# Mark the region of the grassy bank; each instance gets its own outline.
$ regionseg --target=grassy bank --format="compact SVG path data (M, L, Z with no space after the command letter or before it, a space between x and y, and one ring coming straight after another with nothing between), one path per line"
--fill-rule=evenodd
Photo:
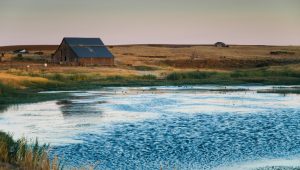
M12 86L6 85L2 83L0 83L0 108L5 105L10 104L27 103L31 103L45 101L54 99L58 99L66 97L65 94L58 94L54 96L49 94L46 94L36 93L40 90L29 87L28 89L19 89ZM43 89L47 90L47 86L45 86L43 85L44 86ZM40 87L42 86L42 85L37 85ZM51 86L53 85L49 86L49 87L53 87Z
M47 145L39 145L38 141L36 140L34 144L29 144L25 138L20 139L16 141L14 140L13 140L12 136L6 133L0 131L0 169L6 170L11 169L27 169L52 170L56 170L60 169L60 166L57 158L55 158L51 161L48 156L47 151L49 146Z
M72 73L66 73L58 72L54 73L40 72L18 71L2 73L2 84L0 75L0 105L5 105L9 104L37 102L55 99L60 99L66 97L66 94L53 95L36 93L40 91L55 90L77 90L98 89L107 86L145 86L194 85L210 84L223 85L259 84L262 85L300 85L300 70L292 66L288 67L268 67L255 69L226 71L179 71L171 72L164 76L149 75L121 75L103 76L98 73L82 73L78 72Z

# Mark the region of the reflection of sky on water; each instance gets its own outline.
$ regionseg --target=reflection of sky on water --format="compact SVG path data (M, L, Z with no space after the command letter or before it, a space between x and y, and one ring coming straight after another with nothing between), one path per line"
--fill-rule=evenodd
M288 158L298 155L300 151L300 135L298 131L300 124L300 95L286 95L262 93L256 93L256 90L273 88L268 86L243 86L225 87L232 89L248 89L249 91L226 92L212 91L206 91L210 86L197 86L193 87L159 87L129 88L105 88L98 91L79 92L73 91L68 101L59 103L53 101L15 106L10 107L0 115L0 129L14 134L16 138L23 136L34 139L36 136L42 142L50 143L54 148L52 152L65 155L72 164L83 164L89 162L95 162L99 159L104 162L99 168L117 169L121 167L149 169L155 168L161 162L165 164L175 164L181 168L220 168L249 169L251 164L264 166L268 164L283 165L290 163L294 165L300 165L296 158L288 160ZM221 87L211 86L213 90ZM80 152L72 152L77 149ZM234 166L230 165L235 162Z

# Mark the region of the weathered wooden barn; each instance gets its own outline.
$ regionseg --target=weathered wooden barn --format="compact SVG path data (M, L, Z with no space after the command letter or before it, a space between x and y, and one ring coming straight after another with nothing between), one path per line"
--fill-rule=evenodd
M110 66L114 65L114 57L112 54L104 44L101 40L100 38L64 38L61 43L60 45L52 57L52 61L55 63L70 65L80 65L84 66L91 65L103 65Z

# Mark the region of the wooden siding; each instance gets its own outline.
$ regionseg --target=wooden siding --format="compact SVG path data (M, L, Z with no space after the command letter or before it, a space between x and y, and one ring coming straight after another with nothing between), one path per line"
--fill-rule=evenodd
M77 57L68 45L63 41L62 43L57 50L54 55L52 59L54 63L64 64L68 64L71 63L76 62L78 61Z
M80 58L79 61L79 65L85 66L94 65L112 66L114 65L114 58Z

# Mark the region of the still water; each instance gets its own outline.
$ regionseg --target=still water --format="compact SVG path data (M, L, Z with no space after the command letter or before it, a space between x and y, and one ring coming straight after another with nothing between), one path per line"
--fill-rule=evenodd
M287 95L266 93L257 93L257 90L273 88L269 86L234 86L230 87L210 86L190 86L186 87L171 87L105 88L95 91L71 91L69 99L62 101L52 101L12 106L0 114L0 130L13 133L15 138L24 137L31 139L38 138L40 142L51 144L50 154L61 156L65 167L81 167L85 165L93 165L97 169L157 169L161 168L166 169L253 169L268 166L300 166L300 95L292 94ZM215 89L246 89L227 92ZM44 92L56 94L60 92Z

